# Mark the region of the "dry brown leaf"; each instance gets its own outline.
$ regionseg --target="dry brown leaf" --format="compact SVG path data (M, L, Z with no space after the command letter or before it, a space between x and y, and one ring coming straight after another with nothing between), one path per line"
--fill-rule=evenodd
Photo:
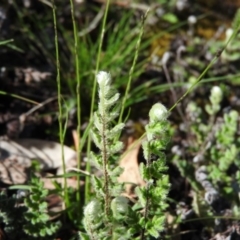
M39 162L42 170L54 169L58 169L58 173L62 173L62 160L61 145L55 142L35 139L22 139L12 140L0 139L0 180L7 184L14 184L25 183L27 176L26 171L31 165L32 160L40 161ZM76 167L76 152L72 149L64 145L64 155L66 167Z
M132 194L132 189L134 185L144 186L146 184L143 180L140 175L139 169L138 158L138 154L141 144L139 141L137 144L137 142L132 139L134 138L129 138L128 141L128 145L123 157L120 162L120 167L124 168L124 171L119 178L119 182L127 182L130 184L126 184L126 193L130 195Z
M57 194L51 194L47 196L46 199L46 200L48 204L48 210L52 212L57 212L57 211L55 211L57 207L58 213L59 212L62 211L62 198Z

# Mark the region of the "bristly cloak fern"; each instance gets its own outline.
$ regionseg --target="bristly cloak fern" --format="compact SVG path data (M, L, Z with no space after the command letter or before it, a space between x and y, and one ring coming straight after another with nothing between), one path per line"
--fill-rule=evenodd
M139 198L138 203L133 206L127 198L122 195L123 191L123 185L118 183L117 179L123 171L117 164L115 155L117 155L124 145L117 140L124 125L123 123L115 124L114 120L118 115L118 102L120 95L111 86L110 74L100 71L97 75L97 80L99 89L98 93L99 97L98 109L94 114L92 132L92 137L95 144L99 148L100 152L91 154L91 159L95 166L103 172L103 177L93 177L94 194L95 198L86 205L84 213L84 224L86 232L80 234L83 239L118 239L126 240L138 236L136 239L145 239L150 235L155 237L159 236L159 232L163 229L165 219L164 212L167 206L166 199L169 189L169 183L168 178L164 173L167 169L165 163L165 156L162 151L169 140L169 124L167 120L168 112L164 106L158 103L154 105L150 111L150 121L146 128L146 139L143 143L144 156L146 160L146 165L141 166L142 177L147 182L147 187L137 188L136 192ZM159 159L153 161L154 156L158 156Z
M123 170L119 167L114 167L117 165L114 156L122 150L123 146L122 142L116 140L124 126L123 122L114 126L113 120L118 116L119 112L118 102L120 95L116 90L112 88L111 83L110 74L102 71L97 74L97 80L99 89L98 93L99 97L98 109L94 114L93 120L92 137L94 142L101 152L98 154L92 153L91 156L92 163L104 173L102 178L93 177L94 188L96 196L97 197L86 206L84 214L84 224L88 234L92 240L107 237L111 233L115 240L119 234L124 234L125 230L119 225L116 217L118 215L115 210L114 206L119 206L119 197L123 190L122 185L117 182L117 179ZM121 198L122 202L126 205L126 198ZM115 208L120 210L123 208ZM116 232L117 226L119 230Z
M165 154L161 151L165 150L166 146L170 139L169 131L170 127L167 118L169 114L166 108L161 103L156 103L151 109L149 113L150 121L145 127L146 131L146 138L142 145L144 153L144 157L146 160L146 165L141 164L140 168L143 179L145 180L147 184L145 188L138 187L136 190L140 203L144 210L144 214L139 223L140 223L142 229L141 234L141 239L145 239L145 237L150 235L154 237L159 237L160 233L164 228L164 224L165 220L164 212L167 207L167 196L170 186L168 177L165 173L167 169L165 162ZM158 159L153 161L154 156L158 156Z

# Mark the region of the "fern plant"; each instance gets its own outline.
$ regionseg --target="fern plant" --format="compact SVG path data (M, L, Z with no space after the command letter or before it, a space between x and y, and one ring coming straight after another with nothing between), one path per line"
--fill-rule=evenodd
M195 200L197 199L200 204L196 204L197 200L192 203L196 214L205 214L200 217L210 217L214 214L221 214L218 209L215 209L216 204L220 198L232 199L232 207L233 211L237 208L239 200L238 198L239 180L239 163L238 159L240 138L238 134L238 123L239 117L238 112L234 110L226 111L223 115L223 117L218 116L221 106L221 102L223 98L223 93L220 87L214 86L211 90L208 104L206 104L205 109L208 117L201 108L194 103L189 103L187 110L191 135L191 143L186 151L187 156L194 155L192 162L188 162L185 160L180 160L175 161L179 168L183 176L187 177L193 188L196 191ZM202 202L203 198L205 201L205 206ZM208 205L208 209L206 211L206 203ZM195 141L192 140L195 136Z
M94 116L94 126L92 129L92 137L100 152L91 154L92 163L102 171L102 177L93 177L94 197L86 206L84 212L84 226L87 233L81 233L82 239L134 239L146 239L147 235L157 237L163 229L165 219L164 212L167 206L166 202L166 198L169 188L169 183L168 178L164 173L166 169L164 153L160 152L165 148L169 138L168 130L169 126L167 119L168 115L167 109L162 104L155 104L150 111L150 121L146 128L146 138L143 143L144 155L146 159L146 165L141 165L142 178L146 181L146 187L140 187L135 190L138 196L138 203L132 204L123 194L123 183L118 183L117 179L123 171L117 164L117 154L121 151L123 144L117 140L124 125L124 123L114 124L114 120L118 115L118 111L119 107L118 100L120 96L111 86L111 82L110 75L105 72L98 72L97 79L99 89L98 93L99 97L98 109ZM158 159L154 158L158 155Z
M141 164L141 171L143 179L146 181L146 188L137 188L137 194L139 198L139 203L144 210L144 213L139 222L141 226L141 239L145 239L146 235L149 235L155 237L159 237L160 233L164 228L164 223L165 219L164 212L167 207L167 203L166 199L170 186L168 177L165 173L167 169L165 155L162 151L166 149L167 144L170 139L169 131L170 127L167 119L168 115L167 109L160 103L156 103L151 109L149 113L150 123L145 127L146 133L146 138L142 145L144 153L144 157L146 161L146 165Z
M195 158L194 159L196 163L206 167L207 178L211 182L212 186L218 194L227 197L228 194L232 195L234 191L233 190L232 185L235 180L235 176L229 176L228 172L230 168L238 165L237 156L239 152L239 139L240 139L237 135L238 121L238 114L236 110L231 110L223 114L222 118L216 116L220 109L220 105L223 98L223 94L221 88L217 86L214 86L211 91L210 98L210 104L207 104L205 108L210 117L208 127L206 124L204 128L200 128L199 134L203 136L207 136L204 141L202 145L203 146L200 152L201 157ZM207 132L201 131L205 128ZM202 157L202 161L198 161L197 159L201 159Z
M120 123L113 127L113 121L118 115L118 109L117 102L120 95L111 87L110 76L107 72L99 72L97 76L97 80L99 88L99 99L98 110L94 115L94 125L92 129L92 136L95 144L100 150L100 154L91 153L93 164L103 171L103 178L101 179L95 177L93 178L94 188L96 195L96 199L92 200L86 207L84 213L85 216L84 223L85 228L91 239L96 239L100 238L103 239L114 234L113 236L115 239L115 234L114 228L117 223L113 224L114 220L111 208L111 204L114 197L118 197L123 190L122 185L116 184L117 178L123 170L119 168L112 169L115 164L114 155L122 149L123 145L121 142L115 140L124 126L124 124Z
M44 183L37 178L38 177L33 176L31 179L30 185L30 189L29 193L25 199L24 200L24 204L27 210L26 211L24 215L25 223L23 226L23 229L26 234L32 238L43 239L48 239L49 236L53 237L53 236L57 231L60 227L58 223L50 222L49 216L47 212L47 209L48 205L45 199L48 194L48 190L44 188Z
M26 185L27 191L23 190L18 190L17 194L15 194L9 197L4 191L1 192L0 197L0 222L4 224L4 230L10 239L53 239L54 235L60 227L58 223L50 222L50 221L47 209L48 205L45 199L48 194L48 190L44 188L43 183L40 179L35 176L33 176L28 186ZM11 189L15 189L20 186L16 186Z

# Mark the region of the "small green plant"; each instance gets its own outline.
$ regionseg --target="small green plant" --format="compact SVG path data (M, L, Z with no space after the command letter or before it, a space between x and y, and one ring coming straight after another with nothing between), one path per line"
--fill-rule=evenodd
M167 144L170 139L169 131L170 127L169 123L167 119L168 115L167 109L161 104L157 102L151 109L149 113L150 122L145 128L146 132L146 138L143 144L144 157L146 160L146 165L142 164L141 167L142 176L146 183L146 188L137 188L137 194L139 198L139 202L140 206L144 209L143 217L140 218L141 231L141 239L145 239L146 234L148 236L159 237L160 233L164 228L164 223L165 219L164 212L167 206L166 198L170 187L168 177L165 173L167 169L165 161L165 155L162 151L166 149Z
M191 144L187 150L187 154L194 156L191 162L180 160L176 161L177 164L182 174L187 177L192 186L195 191L193 206L195 213L199 214L203 217L213 217L214 214L222 214L214 207L220 198L231 199L232 209L238 208L239 196L238 198L239 180L239 163L238 159L240 138L237 132L239 115L237 111L233 110L230 110L224 113L222 117L218 116L223 98L223 92L221 88L217 86L214 86L209 97L210 103L205 105L205 111L194 103L192 102L188 103L187 111L191 135Z
M44 189L43 183L38 177L33 176L28 186L23 186L25 187L17 186L22 190L18 190L17 194L11 196L7 196L6 192L2 191L0 195L0 222L5 224L4 230L10 239L52 239L55 233L56 233L60 226L58 223L50 222L50 218L47 209L48 205L45 199L48 194L48 190Z
M24 204L27 210L26 211L24 215L25 223L23 226L23 229L25 233L33 238L41 239L44 238L46 239L49 236L53 236L57 231L59 227L59 224L52 222L50 222L48 211L47 212L48 205L45 199L48 194L48 190L44 188L44 183L36 177L32 177L31 180L30 184L29 193L25 199L24 200Z
M94 115L94 125L92 131L92 135L94 142L99 149L100 153L92 153L91 158L95 166L102 171L103 176L100 178L93 176L94 197L86 206L84 212L84 226L87 233L80 233L84 239L133 239L144 239L148 236L158 237L163 228L165 219L164 212L167 206L166 199L169 189L169 180L165 173L167 169L165 162L165 156L163 152L169 139L168 129L169 125L167 120L168 112L166 108L160 103L154 105L149 113L150 121L146 128L146 138L143 142L144 156L146 160L146 164L141 164L141 173L143 178L146 182L146 187L137 187L138 202L132 205L128 198L122 196L123 190L123 184L118 183L117 179L123 170L117 166L117 155L121 150L123 146L116 138L124 127L124 123L114 124L114 120L118 115L119 106L117 103L120 96L111 86L111 82L110 75L104 71L97 74L97 80L99 88L99 97L98 110Z

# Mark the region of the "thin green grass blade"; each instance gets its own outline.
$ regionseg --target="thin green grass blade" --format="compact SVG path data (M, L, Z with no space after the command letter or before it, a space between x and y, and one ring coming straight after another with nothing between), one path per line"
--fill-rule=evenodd
M79 140L78 142L79 144L77 147L78 152L77 157L77 168L80 169L81 163L81 150L80 145L81 141L81 98L80 91L81 85L80 70L79 51L79 40L77 27L75 17L75 12L73 0L70 0L71 12L73 28L74 36L74 50L75 62L76 82L77 82L76 87L77 108L77 136ZM80 214L81 213L80 198L80 178L78 174L77 179L77 188L76 199L78 208L77 212Z
M10 43L14 41L14 39L10 39L8 40L0 41L0 45L5 45Z
M0 94L5 95L11 96L11 97L19 99L23 101L28 102L35 105L41 104L40 103L27 98L21 96L16 94L13 94L2 91L0 91Z
M66 131L64 130L65 128L62 123L63 115L61 91L62 92L61 86L60 69L59 46L58 45L58 33L57 28L56 9L55 2L56 1L52 0L52 6L53 22L54 26L55 44L56 63L57 67L57 74L56 81L57 85L58 101L59 113L58 117L59 127L59 138L61 146L61 154L62 160L63 174L66 174L66 169L64 153L64 138ZM70 204L68 193L67 184L66 178L64 178L63 185L64 199L67 206L67 208ZM71 217L70 212L68 212L70 219Z
M240 12L239 10L235 22L235 28L231 36L228 40L224 47L217 52L215 56L200 75L197 79L195 83L193 83L189 89L180 97L177 101L169 110L170 113L178 104L180 102L198 85L210 68L211 68L221 55L224 50L226 50L226 49L229 44L237 35L239 31L240 27Z
M137 42L136 47L136 48L132 65L129 72L129 77L125 93L123 98L120 112L119 116L118 123L121 123L122 122L123 114L125 107L126 102L128 97L131 85L133 76L133 74L136 64L140 47L141 42L144 30L144 24L148 14L148 11L146 11L146 12L142 18L141 26Z

